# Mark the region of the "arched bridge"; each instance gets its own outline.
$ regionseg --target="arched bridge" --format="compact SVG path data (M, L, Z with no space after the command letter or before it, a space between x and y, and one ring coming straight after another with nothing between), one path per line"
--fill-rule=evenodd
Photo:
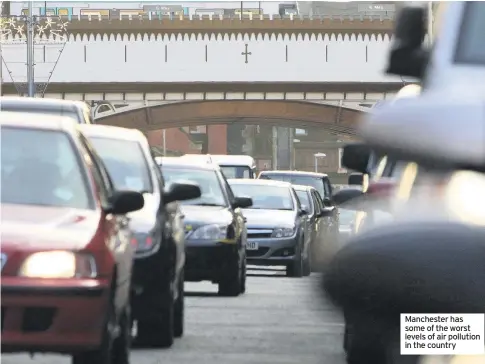
M178 127L202 125L239 123L250 124L266 124L287 127L320 127L341 134L354 135L356 126L363 114L363 111L341 106L292 100L198 100L147 106L126 110L119 111L110 115L100 117L95 120L99 124L141 129L143 131L147 131Z

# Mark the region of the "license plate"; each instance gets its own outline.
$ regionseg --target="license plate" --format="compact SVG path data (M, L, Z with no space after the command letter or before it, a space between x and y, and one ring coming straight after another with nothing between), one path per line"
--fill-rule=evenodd
M247 242L246 245L246 249L249 250L258 250L259 246L260 245L256 242Z

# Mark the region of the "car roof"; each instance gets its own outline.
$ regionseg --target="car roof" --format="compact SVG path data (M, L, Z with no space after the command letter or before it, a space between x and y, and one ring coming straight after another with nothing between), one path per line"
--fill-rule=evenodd
M84 135L92 137L100 137L114 139L119 139L133 141L146 141L146 138L142 132L136 129L131 129L113 126L103 125L83 124L78 126Z
M17 112L1 111L0 125L3 127L13 127L29 129L63 131L73 133L79 125L70 117L64 116L50 115L36 114L25 112Z
M316 189L310 186L302 185L293 185L293 188L297 191L307 191L314 190Z
M264 185L278 187L290 187L294 186L292 184L288 182L271 180L257 179L248 179L250 178L244 179L228 179L229 184L237 184L256 185L254 186L260 185Z
M172 158L168 159L164 159L160 167L168 166L178 168L178 167L183 168L206 170L221 171L218 165L210 163L202 164L198 161L192 161L187 159L177 158Z
M240 166L251 166L255 165L255 161L253 157L246 155L209 155L213 163L216 163L221 165L228 164Z
M9 107L17 105L21 107L28 107L29 105L43 107L47 108L84 107L88 106L82 101L69 100L46 98L20 97L15 96L4 96L0 98L0 108L1 110L4 106Z
M212 159L211 159L210 155L204 154L186 154L179 157L182 160L191 160L195 161L200 162L201 160L206 163L212 163Z
M259 174L262 175L272 175L270 174L277 175L296 175L301 176L320 177L328 177L328 175L323 173L313 172L302 171L282 170L272 170L270 171L263 171Z

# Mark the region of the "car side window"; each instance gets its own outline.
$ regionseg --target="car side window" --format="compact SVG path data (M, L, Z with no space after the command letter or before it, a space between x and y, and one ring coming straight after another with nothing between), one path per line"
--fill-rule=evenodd
M156 162L154 157L155 156L151 155L151 161L149 161L151 166L151 168L159 181L160 185L160 187L163 191L164 184L165 185L162 171L161 170L161 169Z
M314 205L315 213L317 215L319 215L320 214L322 210L320 205L316 196L316 192L312 190L311 193L312 200Z
M222 174L222 178L224 182L225 188L227 192L228 197L231 204L235 199L235 197L233 192L232 189L227 181L227 179Z
M314 193L316 199L319 206L320 210L323 210L325 206L321 197L319 193Z
M291 192L295 201L296 201L296 206L297 210L301 209L301 202L296 192L293 188L291 188Z
M331 198L332 196L332 188L330 182L327 178L324 178L323 180L325 195L325 197Z
M92 163L90 166L91 171L103 205L109 205L109 198L113 192L113 186L110 178L104 166L97 156L87 140L80 133L79 139L82 145L86 151L90 158Z

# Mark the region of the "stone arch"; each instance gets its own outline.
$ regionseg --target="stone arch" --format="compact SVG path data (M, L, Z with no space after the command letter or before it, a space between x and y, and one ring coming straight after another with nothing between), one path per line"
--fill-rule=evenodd
M264 123L274 125L292 127L321 127L344 134L354 134L356 126L363 112L354 109L302 101L278 100L197 100L149 106L134 110L122 111L96 119L96 124L110 125L131 128L135 128L145 131L157 130L167 128L201 125L222 124L228 124L238 122L246 124L260 124Z

